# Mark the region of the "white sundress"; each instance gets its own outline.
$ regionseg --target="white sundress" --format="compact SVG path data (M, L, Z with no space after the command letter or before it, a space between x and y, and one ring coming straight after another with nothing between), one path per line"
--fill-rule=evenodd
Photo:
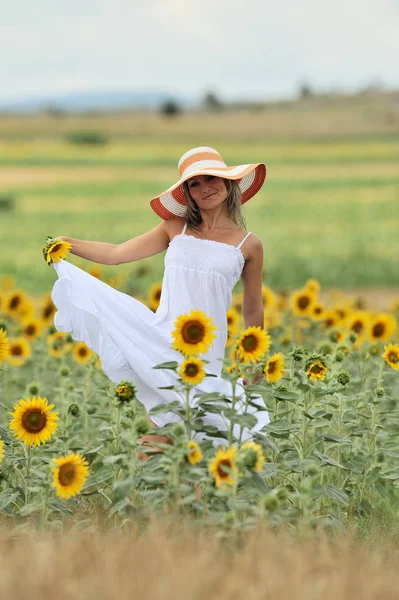
M99 355L104 373L114 383L129 379L136 387L138 399L148 410L163 402L168 402L182 398L173 390L158 389L175 384L178 376L173 370L153 369L155 365L169 361L176 361L180 364L184 359L181 353L172 348L172 334L177 317L194 309L203 311L212 318L217 330L211 348L199 357L207 360L206 371L218 377L205 377L201 383L193 387L190 398L197 392L216 392L231 397L232 389L229 381L221 377L222 365L227 339L227 313L232 301L232 291L241 276L245 261L240 248L251 232L247 233L238 246L211 240L204 240L185 234L186 224L181 233L175 236L170 243L164 257L165 267L159 306L155 313L143 303L127 294L117 290L66 260L53 264L59 278L54 284L51 296L57 310L53 319L57 331L70 332L74 341L83 341L91 350ZM244 428L242 441L252 438L251 431L258 431L270 421L261 396L255 396L255 402L263 411L250 406L248 411L256 415L258 422L251 430ZM219 414L207 413L203 424L216 426L220 430L227 431L228 423ZM158 427L181 419L173 413L169 412L150 416ZM237 382L236 395L240 396L238 411L244 404L245 392L241 377ZM199 431L194 438L200 440L209 436ZM211 438L215 445L225 442L220 438ZM239 434L239 426L235 425L234 433Z

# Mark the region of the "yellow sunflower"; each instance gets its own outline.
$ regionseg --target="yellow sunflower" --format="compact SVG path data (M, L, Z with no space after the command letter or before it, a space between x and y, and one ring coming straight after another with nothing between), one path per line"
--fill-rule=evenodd
M57 309L53 303L50 294L45 294L41 299L39 311L39 315L42 320L44 324L48 324L50 322Z
M262 286L262 301L264 309L270 309L275 307L277 303L276 295L270 287L263 285Z
M70 333L65 332L55 331L47 336L46 341L48 345L52 348L61 349L66 352L69 352L73 347L73 339ZM49 353L51 353L50 350L49 348Z
M54 240L49 243L44 250L46 262L49 264L60 262L61 259L65 259L67 255L72 247L71 243L61 240Z
M324 380L327 370L326 365L320 360L315 360L311 362L306 366L306 372L309 378L313 380Z
M214 478L216 486L219 488L225 486L232 486L236 480L238 472L236 461L237 449L236 447L231 447L228 449L223 445L216 453L213 459L209 463L209 470Z
M341 320L339 316L335 310L333 309L327 309L324 313L322 320L322 324L325 329L330 329L330 328L338 326Z
M308 279L304 287L305 290L307 290L316 297L319 294L320 290L320 283L315 279Z
M26 297L24 292L20 290L13 290L6 295L4 299L4 311L8 314L12 316L16 316L20 314L21 309L23 308Z
M359 344L363 340L369 325L370 319L369 314L365 311L355 311L348 316L345 324L347 329L355 333L358 337Z
M204 362L198 358L192 356L183 361L183 362L180 366L178 373L183 381L191 385L195 385L202 382L205 376Z
M1 464L4 458L5 452L4 447L4 443L1 439L0 441L0 464Z
M27 358L30 358L32 354L31 346L27 340L21 337L17 338L11 339L9 341L9 354L7 360L10 365L18 367L23 366Z
M395 370L399 370L399 344L394 344L392 343L384 346L384 352L382 355L382 357L391 368Z
M193 310L188 314L180 315L174 323L175 327L172 333L173 340L172 347L176 350L187 356L193 355L197 355L201 353L206 353L216 336L213 332L217 330L213 323L212 318L207 317L205 313L199 310Z
M226 314L227 324L228 331L235 333L241 321L241 316L239 312L233 307L230 307Z
M58 426L58 412L52 412L55 404L48 404L48 399L34 396L25 400L21 399L14 406L14 412L10 413L13 418L10 422L10 428L19 439L29 446L35 445L37 446L48 441L55 432Z
M88 348L84 342L77 342L72 351L72 354L76 362L83 365L87 364L90 360L94 353Z
M284 373L285 367L284 361L285 357L282 353L276 353L269 358L264 369L264 371L266 378L269 383L273 382L274 383L279 381L282 377Z
M242 443L240 450L240 454L244 457L243 463L247 466L253 469L258 472L262 471L265 460L263 453L262 447L258 444L252 441Z
M2 363L5 358L9 355L9 341L7 337L5 336L7 335L5 330L1 328L0 329L0 364Z
M386 341L390 339L395 332L397 327L397 323L395 318L391 315L386 313L381 313L370 320L368 327L368 331L367 331L369 339L372 342L380 340Z
M309 314L312 319L318 321L324 319L325 315L326 309L323 303L316 301L312 306Z
M313 306L316 300L315 294L307 289L302 289L292 293L290 299L291 307L294 313L299 316L305 316L310 314Z
M72 453L53 460L55 462L56 466L52 468L53 476L53 481L52 486L56 489L56 493L58 497L66 499L76 495L80 492L86 480L89 475L88 464L85 458L81 454L72 452Z
M237 377L241 376L241 372L239 366L236 362L233 362L233 363L229 365L226 367L226 371L231 374L237 375Z
M232 307L240 314L242 314L242 309L243 295L240 293L234 293L232 297Z
M191 464L196 464L202 460L203 456L203 454L199 445L194 440L190 440L187 445L187 449L186 453L187 459Z
M271 344L271 339L267 332L258 326L250 326L242 333L237 342L238 352L243 362L258 362L269 349Z
M39 319L33 318L28 319L24 319L22 323L21 334L29 340L34 340L41 336L43 326L42 322Z
M151 285L148 292L147 300L147 304L150 309L155 312L160 304L160 300L162 291L162 284L163 283L159 282Z

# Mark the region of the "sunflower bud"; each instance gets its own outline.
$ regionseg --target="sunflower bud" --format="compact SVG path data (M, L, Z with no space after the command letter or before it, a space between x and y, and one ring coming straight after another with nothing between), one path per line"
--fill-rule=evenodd
M283 392L284 392L288 391L288 387L286 385L280 384L275 387L276 391Z
M39 382L30 382L32 383L28 384L28 391L29 395L33 395L35 396L39 394L41 387L41 383Z
M250 469L254 468L256 464L258 459L258 455L255 449L249 447L245 447L240 449L239 456L239 462L242 467Z
M384 397L385 393L385 389L382 387L377 387L375 391L377 397L380 398Z
M68 414L74 417L78 417L80 414L80 407L75 403L73 403L69 405L68 410Z
M75 388L75 384L71 381L67 383L67 387L66 385L68 391L73 391Z
M0 321L0 329L3 329L7 334L7 331L8 323L7 323L4 321Z
M342 370L336 374L336 378L339 384L343 386L347 385L349 382L351 378L350 374L346 371Z
M57 330L55 326L53 325L51 325L48 329L48 335L50 335L54 334Z
M353 345L356 342L357 338L357 336L355 332L351 332L348 337L348 339Z
M306 466L304 470L304 474L308 476L313 477L317 476L320 470L320 468L318 464L313 462L306 465Z
M276 493L277 499L281 502L285 501L286 500L288 496L288 492L286 488L285 487L281 487L276 489Z
M345 355L343 353L338 351L335 355L335 362L342 363L345 357Z
M323 355L328 355L332 354L333 350L333 348L328 342L321 344L318 349L320 353L325 354Z
M279 501L276 494L275 493L271 493L264 497L263 504L265 509L270 512L274 512L279 506Z
M186 431L183 425L179 423L177 423L173 426L172 433L172 437L176 439L180 439L185 437Z
M115 396L119 403L123 404L131 402L136 396L136 389L132 382L128 381L122 381L117 385L115 387Z
M144 435L149 431L150 427L150 426L145 416L140 416L139 418L138 416L134 422L134 429L138 436L139 435Z
M68 368L70 367L64 366L60 368L59 373L61 377L67 377L70 373L70 369Z
M95 408L97 407L92 406L88 406L86 410L87 410L87 414L90 415L96 414L95 413L97 409Z
M300 362L303 360L305 353L305 349L301 346L297 346L299 347L294 347L290 353L290 355L293 359L296 362Z

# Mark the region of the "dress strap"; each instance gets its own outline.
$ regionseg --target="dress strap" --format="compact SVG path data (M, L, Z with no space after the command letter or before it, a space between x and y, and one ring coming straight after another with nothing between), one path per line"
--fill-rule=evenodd
M187 226L187 223L185 223L182 231L181 234L184 234L186 230Z
M248 237L252 232L248 232L240 243L237 247L239 249Z

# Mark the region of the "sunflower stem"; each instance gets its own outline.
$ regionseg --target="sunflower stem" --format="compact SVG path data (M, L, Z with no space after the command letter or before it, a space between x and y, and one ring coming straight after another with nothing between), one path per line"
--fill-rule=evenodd
M232 387L232 410L234 410L237 397L236 396L236 380L235 378L231 381ZM229 430L228 437L228 441L229 447L231 447L233 439L233 435L234 423L230 420Z
M28 446L25 446L26 450L26 467L25 488L25 505L28 505L30 500L30 493L29 486L30 474L31 460L32 456L31 452L31 448L28 444Z

